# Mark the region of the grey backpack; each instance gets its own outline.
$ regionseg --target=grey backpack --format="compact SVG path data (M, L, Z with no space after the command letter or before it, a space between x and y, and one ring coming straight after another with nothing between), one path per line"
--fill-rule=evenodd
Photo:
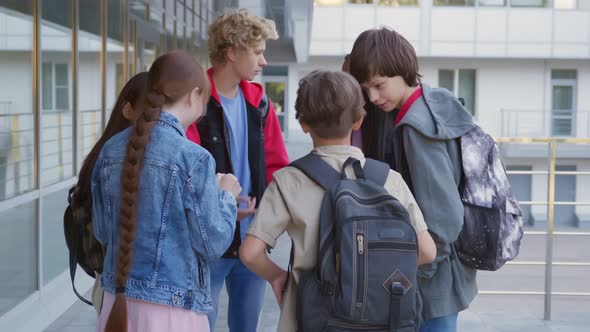
M500 268L508 261L515 259L519 252L521 240L523 236L523 213L517 200L511 189L505 169L501 160L500 152L492 137L477 126L460 138L462 158L462 177L460 192L464 208L464 220L463 227L455 244L459 258L466 265L476 269L494 271Z
M420 302L417 287L418 247L417 236L410 222L409 215L404 206L383 188L389 173L389 165L368 158L363 168L358 160L350 157L345 163L340 174L313 152L306 156L290 164L297 168L326 190L321 206L320 217L319 247L316 268L302 274L298 284L298 304L297 308L298 330L307 332L326 331L417 331ZM344 171L350 165L353 169L357 179L348 179Z

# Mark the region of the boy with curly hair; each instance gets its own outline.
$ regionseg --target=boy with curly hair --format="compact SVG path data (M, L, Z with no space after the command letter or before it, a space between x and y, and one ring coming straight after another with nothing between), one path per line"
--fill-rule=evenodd
M225 283L229 297L228 322L230 331L255 332L264 300L265 281L251 272L239 259L239 248L251 221L253 213L274 172L289 163L279 123L272 103L265 94L261 85L250 81L256 77L267 63L264 54L267 39L278 39L274 22L252 14L246 10L228 12L216 18L209 28L209 56L213 67L208 70L211 87L211 96L208 103L206 115L186 131L189 139L201 145L215 157L217 173L234 173L243 189L239 198L238 221L233 242L223 258L210 264L211 292L214 311L209 316L211 331L215 329L220 291Z

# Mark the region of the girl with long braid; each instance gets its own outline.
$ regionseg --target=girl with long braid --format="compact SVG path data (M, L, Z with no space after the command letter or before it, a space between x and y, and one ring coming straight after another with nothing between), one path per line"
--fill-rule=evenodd
M147 80L148 72L141 72L131 78L122 89L114 106L104 131L85 159L80 171L77 184L70 203L76 223L84 225L81 242L84 254L84 261L87 267L94 271L95 281L92 294L92 304L99 314L102 306L103 292L99 281L104 261L104 248L92 235L92 206L91 177L96 161L103 146L110 138L131 126L136 119L135 109L141 96L143 95ZM77 257L79 263L81 257Z
M209 84L204 71L187 53L179 51L163 55L154 62L149 72L146 91L137 108L139 116L134 125L109 140L104 146L96 163L92 177L93 225L96 238L107 248L101 282L105 291L103 307L97 325L97 331L119 332L136 331L209 331L206 313L212 311L209 281L209 262L222 256L233 238L237 213L235 197L242 191L235 177L230 174L215 174L215 163L209 152L186 139L185 130L201 116L209 95Z

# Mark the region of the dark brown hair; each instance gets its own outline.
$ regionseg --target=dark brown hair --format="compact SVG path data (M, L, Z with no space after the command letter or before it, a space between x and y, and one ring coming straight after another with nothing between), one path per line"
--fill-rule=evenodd
M315 134L323 138L343 138L352 127L353 122L364 116L364 102L359 83L353 77L346 73L337 71L315 70L300 80L295 106L297 119L309 125Z
M103 133L90 152L87 156L80 170L76 191L75 198L79 205L84 207L87 211L91 211L92 207L91 192L91 180L92 174L96 161L101 150L105 143L112 137L127 128L132 124L123 114L123 109L126 103L130 104L132 108L136 107L140 97L144 92L148 75L146 71L135 75L127 82L121 91L112 111L105 129Z
M366 157L382 161L388 162L385 150L387 130L394 127L393 111L387 113L380 109L369 101L365 93L363 93L365 101L364 108L366 112L361 128L362 146L362 150ZM342 71L349 73L350 68L350 54L346 54L342 66Z
M379 29L366 30L358 36L354 44L350 57L350 72L361 84L366 82L375 76L393 77L397 76L401 76L407 85L413 87L418 85L421 76L418 72L419 68L415 51L412 45L401 35L395 31L387 27L383 27Z
M152 65L148 75L147 89L145 97L141 99L138 109L139 117L135 124L127 146L127 152L121 176L121 204L119 218L119 240L115 278L116 298L108 318L105 330L111 332L127 332L127 314L125 288L132 266L136 224L137 203L139 199L139 179L145 153L149 140L151 130L160 116L162 106L174 104L195 88L201 89L200 93L204 96L209 96L209 82L203 69L188 53L181 51L175 51L160 56ZM208 98L203 98L205 104Z

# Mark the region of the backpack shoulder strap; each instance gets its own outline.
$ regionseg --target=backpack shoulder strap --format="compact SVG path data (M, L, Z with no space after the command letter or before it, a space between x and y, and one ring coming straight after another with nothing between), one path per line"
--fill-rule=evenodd
M363 169L366 179L370 180L381 186L384 186L389 174L390 168L388 164L372 159L367 158Z
M290 163L290 165L298 169L324 189L327 190L334 186L341 178L340 174L328 164L322 160L320 156L312 152L305 156Z
M73 290L76 296L83 302L91 306L93 305L92 302L86 299L80 294L76 288L75 283L75 277L78 264L78 256L77 256L81 240L75 241L68 241L70 238L71 229L68 228L77 227L81 228L85 226L80 225L76 225L73 219L73 211L72 204L74 199L74 195L76 190L76 186L69 189L68 198L68 205L64 213L64 236L68 247L69 255L69 269L71 282Z
M71 251L70 250L69 259L69 265L70 277L73 290L76 296L83 302L93 307L93 303L85 298L80 294L76 288L75 283L75 277L77 268L77 264L78 262L76 254Z

